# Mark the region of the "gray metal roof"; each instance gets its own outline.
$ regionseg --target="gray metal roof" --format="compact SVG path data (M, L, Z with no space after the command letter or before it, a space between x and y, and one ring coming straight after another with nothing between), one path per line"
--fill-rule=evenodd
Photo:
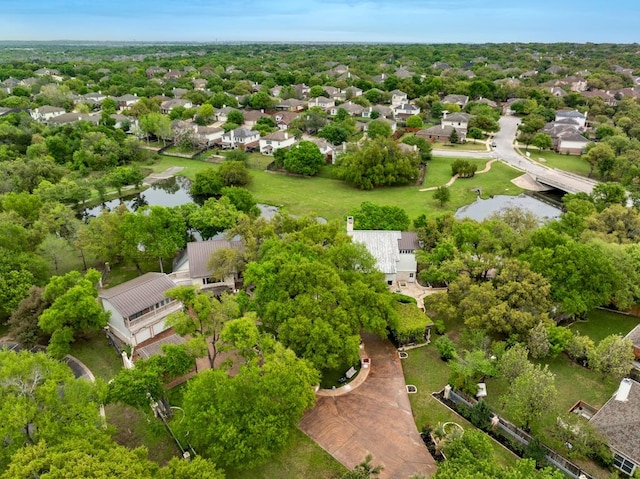
M398 250L408 250L412 251L420 249L420 245L418 240L418 236L416 232L401 232L401 236L398 242Z
M630 382L630 388L626 401L616 400L615 395L591 418L590 423L601 431L606 437L611 447L636 463L640 465L640 384L630 379L623 379Z
M364 244L369 252L374 256L378 270L386 274L393 274L397 272L396 266L399 259L399 254L398 243L401 238L402 233L399 231L355 230L348 233L352 238L356 242Z
M109 301L120 314L126 318L130 316L154 305L165 299L165 292L170 289L177 286L166 274L162 273L152 272L143 275L114 287L99 292L99 297Z
M206 278L211 276L212 272L207 266L212 254L219 249L228 248L243 249L243 244L239 241L217 240L209 240L211 241L193 242L187 243L187 254L189 261L189 274L191 278Z

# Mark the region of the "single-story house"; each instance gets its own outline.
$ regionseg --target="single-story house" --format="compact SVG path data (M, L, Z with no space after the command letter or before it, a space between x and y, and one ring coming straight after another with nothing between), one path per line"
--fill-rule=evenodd
M364 107L360 105L351 102L347 102L330 108L329 113L334 116L338 114L339 109L343 109L348 112L349 116L361 116L362 112L364 111Z
M287 131L280 130L259 139L259 144L260 152L264 155L273 155L274 151L283 148L289 148L296 142L294 135L288 133Z
M307 106L307 102L293 98L280 101L275 107L275 110L281 111L285 111L298 112L303 110Z
M446 96L442 99L442 103L446 103L459 105L459 106L463 107L468 103L469 99L469 97L465 95L450 94Z
M444 143L448 142L455 127L448 125L437 125L432 127L418 131L415 135L418 137L423 138L429 141L434 142L438 141ZM466 133L464 130L455 128L460 142L466 141Z
M376 260L376 267L385 275L385 279L390 286L400 282L415 282L417 271L417 264L414 252L420 248L416 232L410 232L371 230L354 230L354 218L350 216L347 220L347 233L354 242L363 244Z
M613 465L626 474L633 476L635 472L640 466L640 383L628 378L621 380L619 388L609 400L589 421L592 425L602 432L606 438L613 453L614 461Z
M103 306L104 310L110 312L108 327L110 332L125 344L135 347L167 330L165 322L168 315L181 310L183 306L181 302L167 298L165 294L167 290L176 287L176 283L167 275L163 273L152 272L148 273L109 289L100 290L98 294Z

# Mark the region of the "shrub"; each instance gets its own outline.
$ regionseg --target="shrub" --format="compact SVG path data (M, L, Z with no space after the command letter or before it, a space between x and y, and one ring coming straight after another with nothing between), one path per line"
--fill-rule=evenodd
M469 416L468 418L473 425L481 429L486 429L490 426L491 422L491 411L488 406L484 400L479 400L474 406L470 408Z
M585 364L595 347L593 340L587 336L583 336L577 331L566 344L565 349L566 354L573 360L581 364Z
M445 333L446 329L445 323L441 319L437 319L434 323L435 332L439 335L443 335Z
M457 356L456 351L455 344L452 340L445 336L442 336L434 341L434 345L441 359L447 361L451 360Z

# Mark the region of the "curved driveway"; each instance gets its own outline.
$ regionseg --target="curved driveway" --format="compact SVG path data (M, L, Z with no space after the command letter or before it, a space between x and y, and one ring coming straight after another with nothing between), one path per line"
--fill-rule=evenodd
M319 397L314 408L306 413L299 424L300 429L349 469L362 462L367 454L371 452L373 465L381 464L384 468L379 477L383 479L406 479L415 474L430 476L436 471L435 463L421 439L415 424L397 351L390 342L373 335L364 334L365 349L371 358L371 367L367 380L348 394L331 397Z

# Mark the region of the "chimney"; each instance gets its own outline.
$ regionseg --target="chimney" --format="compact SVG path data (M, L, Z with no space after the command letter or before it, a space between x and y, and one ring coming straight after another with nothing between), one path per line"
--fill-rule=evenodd
M443 119L446 119L447 117L448 112L449 111L445 110L443 112Z
M288 139L288 132L285 132L285 136L284 134L285 140Z
M261 109L260 112L264 114L264 109Z
M347 219L347 233L353 232L354 223L354 219L353 216L348 216Z

